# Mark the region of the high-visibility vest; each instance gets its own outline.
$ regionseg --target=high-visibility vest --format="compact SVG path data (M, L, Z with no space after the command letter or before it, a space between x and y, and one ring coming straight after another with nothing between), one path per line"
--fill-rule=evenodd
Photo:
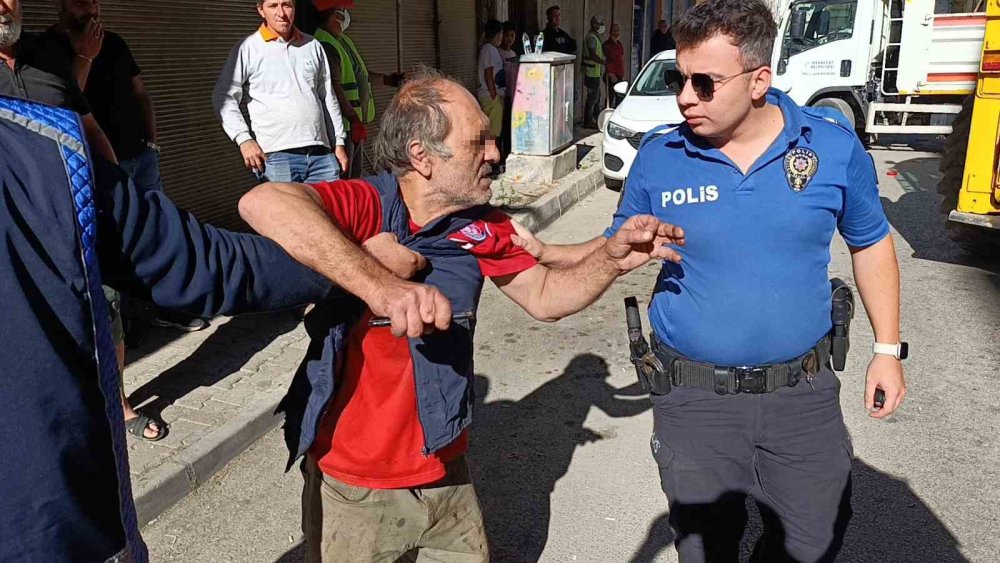
M335 48L339 55L341 73L340 82L347 98L361 119L363 123L371 123L375 117L375 105L368 70L363 60L353 42L345 33L337 37L322 29L317 29L314 37L318 40L326 43ZM369 91L369 98L362 108L360 89L355 72L354 61L357 61ZM350 125L347 119L344 119L345 127L349 129Z
M598 34L591 31L585 41L584 50L584 59L582 63L584 67L584 76L592 78L602 78L605 65L594 62L588 58L592 54L596 54L598 58L605 59L604 54L603 45ZM596 44L596 50L592 52L589 43L592 36Z

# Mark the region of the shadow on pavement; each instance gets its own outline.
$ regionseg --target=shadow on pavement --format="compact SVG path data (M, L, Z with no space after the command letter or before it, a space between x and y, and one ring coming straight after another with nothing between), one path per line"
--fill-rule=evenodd
M481 375L476 377L477 407L470 456L473 475L481 502L494 561L537 561L544 550L548 537L551 512L550 497L556 484L567 472L577 446L604 439L603 435L583 426L591 407L596 406L611 417L633 417L649 409L650 405L637 384L621 389L615 388L606 381L610 374L607 362L597 355L583 354L571 360L564 372L520 400L483 402L488 393L489 380Z
M931 561L945 563L965 563L969 560L960 553L958 541L927 505L916 495L905 481L893 477L870 466L859 459L854 459L852 471L852 498L853 516L848 525L842 548L836 561L847 563L875 561L896 562ZM645 541L630 559L631 563L649 563L655 561L673 543L674 535L668 523L669 514L664 513L651 524ZM761 516L753 502L748 500L749 523L741 545L739 561L750 561L753 548L762 531ZM779 529L778 536L784 535Z
M913 258L973 267L995 274L1000 274L1000 265L996 261L974 255L967 252L957 243L951 241L945 229L946 215L940 211L942 197L936 191L939 177L938 164L940 159L936 157L915 157L893 163L893 167L898 173L898 180L904 191L903 195L895 202L883 197L882 201L887 217L892 225L913 250Z
M158 414L166 407L199 387L214 385L228 375L240 370L253 356L265 348L279 336L295 329L302 320L302 309L295 309L278 312L241 315L220 326L192 353L135 391L128 398L131 405L136 406L153 397L157 397L147 405L142 406L144 411ZM156 340L147 345L157 345Z
M275 563L299 563L305 561L305 544L301 542L298 544L276 560Z

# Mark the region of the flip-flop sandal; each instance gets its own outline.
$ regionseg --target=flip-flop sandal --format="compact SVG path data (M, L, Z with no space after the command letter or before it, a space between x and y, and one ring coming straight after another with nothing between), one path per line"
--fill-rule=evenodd
M168 432L168 427L164 422L146 413L137 410L137 417L125 421L125 425L128 432L144 441L155 442L165 438ZM145 433L147 429L156 433L154 437L149 437Z

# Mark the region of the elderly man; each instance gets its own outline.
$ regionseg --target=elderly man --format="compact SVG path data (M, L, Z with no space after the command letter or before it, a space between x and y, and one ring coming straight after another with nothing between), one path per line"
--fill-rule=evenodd
M108 160L117 161L114 151L105 134L91 112L91 108L73 76L72 68L59 53L47 48L36 34L22 33L22 8L19 0L0 0L0 94L25 99L71 110L81 115L86 137L92 148Z
M328 60L319 42L294 27L295 5L293 0L257 0L257 9L264 22L257 31L236 45L221 73L213 95L214 106L229 137L239 145L245 165L261 179L304 182L336 180L349 166L342 115L332 85ZM245 86L251 97L248 108L251 124L246 122L240 108Z
M321 305L306 321L314 340L286 402L293 459L306 452L303 521L309 561L355 561L394 560L414 548L435 561L487 561L488 549L481 513L465 459L474 397L471 384L475 315L485 277L491 278L501 291L537 320L554 321L583 309L596 300L617 277L655 258L678 258L664 243L684 244L681 230L645 217L633 217L617 233L573 267L556 271L541 265L511 241L515 231L508 216L490 206L489 166L499 158L488 120L464 86L436 75L413 78L401 88L385 113L375 155L388 172L363 180L315 184L264 184L241 199L241 214L259 232L277 241L298 260L322 273L338 266L345 240L361 242L386 231L430 262L417 278L443 292L448 301L432 303L406 325L396 323L391 333L363 306L343 315L350 306L341 303L336 313ZM452 318L449 329L428 334L425 329L447 327Z

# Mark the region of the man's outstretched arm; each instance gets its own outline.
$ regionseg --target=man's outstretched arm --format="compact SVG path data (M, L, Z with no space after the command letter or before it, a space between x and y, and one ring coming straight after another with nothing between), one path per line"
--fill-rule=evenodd
M141 196L124 171L99 157L94 158L94 168L96 183L95 197L98 213L97 242L103 283L170 309L180 309L207 316L279 309L320 301L331 291L332 285L328 280L294 261L276 244L260 236L229 232L200 222L187 212L176 207L164 194L155 191Z
M660 222L652 216L641 215L630 218L604 243L575 265L566 268L554 269L541 264L515 275L494 279L497 286L536 320L552 322L580 311L597 300L616 278L654 259L661 259L680 262L681 258L677 251L664 245L684 246L684 234L681 228Z
M313 188L305 184L265 183L248 192L239 202L240 214L258 233L273 240L296 260L326 277L345 290L361 298L376 315L390 317L394 334L415 337L423 334L426 325L432 325L441 330L448 329L452 312L449 301L436 288L401 280L346 236L326 211L320 197Z

